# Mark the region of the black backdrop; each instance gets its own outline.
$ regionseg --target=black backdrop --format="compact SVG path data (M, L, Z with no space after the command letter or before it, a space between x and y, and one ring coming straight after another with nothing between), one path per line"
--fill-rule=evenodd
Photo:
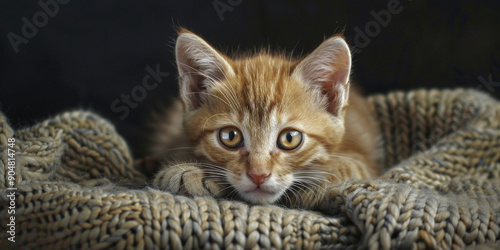
M9 118L14 128L26 126L62 111L80 108L93 110L112 121L131 144L134 151L140 155L144 134L143 123L151 109L177 93L173 48L176 27L182 26L194 31L223 51L247 51L257 47L294 51L295 56L308 53L326 37L342 31L351 45L355 47L353 78L368 93L429 87L441 88L452 87L466 87L483 90L500 97L500 7L497 1L422 1L412 0L354 1L287 1L215 0L204 1L132 0L60 0L16 1L0 0L0 108ZM130 96L130 106L122 99L123 95Z

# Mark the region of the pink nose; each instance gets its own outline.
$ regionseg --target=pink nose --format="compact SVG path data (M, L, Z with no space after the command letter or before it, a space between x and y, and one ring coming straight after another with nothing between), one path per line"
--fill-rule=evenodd
M255 183L257 185L261 185L265 182L266 178L267 178L272 174L259 174L247 173L247 174L254 184Z

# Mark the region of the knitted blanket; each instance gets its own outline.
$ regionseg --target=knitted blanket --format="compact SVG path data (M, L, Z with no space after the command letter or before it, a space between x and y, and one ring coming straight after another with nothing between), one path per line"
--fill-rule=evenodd
M370 108L377 118L381 131L382 162L386 169L383 175L376 180L350 181L339 184L331 190L322 207L315 211L298 210L274 206L252 206L242 202L203 197L183 197L139 185L145 183L144 176L133 168L133 162L127 145L109 122L90 112L78 111L64 113L27 128L14 131L0 112L0 235L1 246L47 247L51 249L83 248L100 249L114 248L155 249L281 248L288 249L347 248L393 249L458 248L500 243L500 103L481 93L470 90L458 90L397 92L369 97Z

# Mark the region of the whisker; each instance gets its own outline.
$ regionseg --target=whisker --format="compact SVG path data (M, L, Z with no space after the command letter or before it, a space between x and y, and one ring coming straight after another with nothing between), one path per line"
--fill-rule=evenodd
M319 170L310 169L308 170L300 170L293 173L298 175L302 173L305 174L313 174L328 175L332 176L336 178L340 181L342 181L343 180L336 175L330 172L323 171Z
M234 199L236 197L234 196L239 197L238 190L234 188L233 189L227 196L228 197L230 197L230 199Z
M298 190L294 189L296 188L296 186L292 186L287 190L289 191L293 194L291 195L295 195L294 196L297 201L299 199ZM290 199L290 201L290 206L292 203ZM304 190L302 189L301 189L302 191Z
M325 188L321 186L315 182L313 182L318 180L314 179L311 179L315 181L311 181L307 179L295 179L298 181L295 183L301 183L305 185L307 184L310 185L320 188Z
M169 168L179 168L181 172L177 173L181 175L186 172L186 167L189 166L196 166L200 168L195 170L190 170L190 172L195 173L207 174L208 176L205 177L222 177L226 178L230 175L235 175L233 172L226 168L212 164L208 163L201 163L193 162L191 163L180 163L169 166Z
M220 193L228 189L231 189L232 187L233 186L228 186L218 191L218 193Z
M318 185L314 186L310 186L306 184L311 184L313 183L301 182L296 182L297 187L298 186L301 186L305 188L307 189L305 190L311 190L313 193L314 191L313 187L316 187L319 191L319 189L324 190L325 190L327 189Z
M291 206L292 202L290 197L286 191L286 189L284 193L283 191L283 195L285 198L285 202L284 200L285 204L288 199L288 204L290 204Z

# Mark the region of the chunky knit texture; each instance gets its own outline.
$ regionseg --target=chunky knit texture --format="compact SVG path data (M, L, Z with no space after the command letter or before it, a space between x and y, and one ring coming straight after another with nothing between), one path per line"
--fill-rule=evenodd
M4 115L0 115L0 215L2 246L8 245L6 225L9 221L8 206L8 138L15 138L16 242L18 246L59 248L148 248L196 249L201 248L279 248L292 249L340 248L407 249L444 248L499 244L500 240L500 103L481 93L470 90L458 90L397 92L369 97L370 107L378 120L382 133L380 146L384 154L380 161L387 168L382 176L375 180L349 181L332 188L318 212L291 209L274 206L251 206L241 202L202 197L188 198L148 188L137 188L134 183L145 184L144 176L133 169L133 162L126 144L109 123L93 113L82 111L67 112L25 129L14 131L8 124Z

